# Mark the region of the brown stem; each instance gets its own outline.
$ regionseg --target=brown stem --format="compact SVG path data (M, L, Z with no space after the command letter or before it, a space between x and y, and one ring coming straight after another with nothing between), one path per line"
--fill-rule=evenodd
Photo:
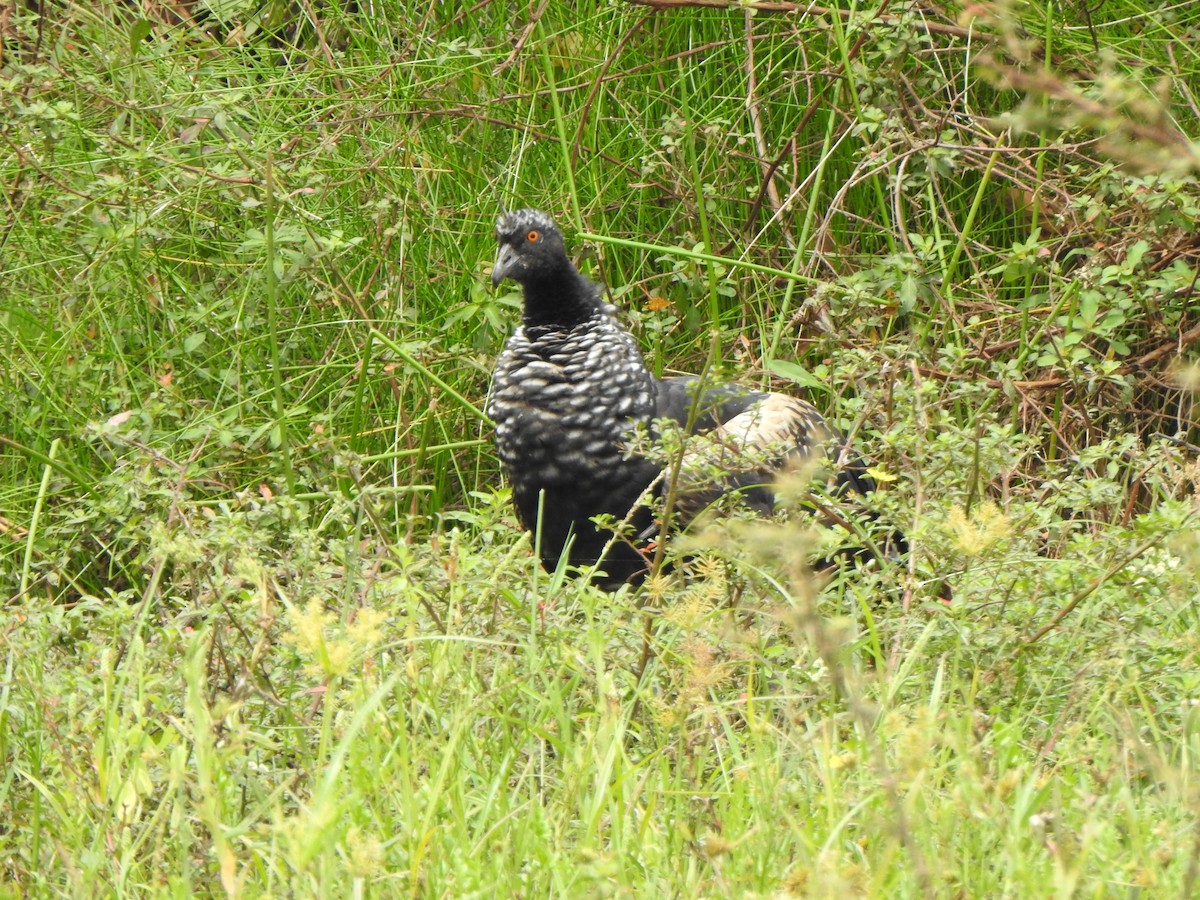
M797 13L821 16L838 16L847 20L854 14L851 10L827 7L807 3L779 2L772 0L626 0L632 4L663 10L693 7L705 8L751 10L764 13ZM959 38L986 39L987 36L970 29L948 24L914 19L913 26L931 34L942 34ZM890 23L899 20L900 16L884 14L876 17L885 22Z

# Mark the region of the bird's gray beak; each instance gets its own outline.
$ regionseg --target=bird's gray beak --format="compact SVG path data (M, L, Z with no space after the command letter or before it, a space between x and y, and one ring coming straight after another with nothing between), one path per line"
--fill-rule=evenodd
M494 287L498 287L502 280L507 277L517 260L516 253L510 245L506 244L501 244L492 272L491 279Z

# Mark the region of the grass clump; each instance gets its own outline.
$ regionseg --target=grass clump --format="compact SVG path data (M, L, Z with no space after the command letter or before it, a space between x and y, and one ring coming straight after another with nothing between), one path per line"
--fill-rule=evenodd
M780 11L762 4L554 3L528 9L335 2L318 5L19 4L0 13L0 597L0 891L15 896L115 894L964 896L1193 895L1197 838L1196 369L1197 67L1192 7L848 7ZM704 532L688 547L692 575L609 596L535 565L499 484L482 407L491 363L520 299L485 286L499 204L545 207L574 235L582 267L611 286L657 371L714 368L805 393L875 461L881 513L911 537L911 558L812 582L802 555L854 536L814 534L802 519Z

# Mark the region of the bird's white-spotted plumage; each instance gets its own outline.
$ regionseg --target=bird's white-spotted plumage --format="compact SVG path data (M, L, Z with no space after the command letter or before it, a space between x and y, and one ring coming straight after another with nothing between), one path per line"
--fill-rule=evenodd
M655 387L632 337L614 318L611 307L603 306L590 318L568 329L539 326L518 326L497 361L487 412L496 424L496 443L501 462L512 481L529 491L580 483L581 479L610 478L631 467L623 446L639 423L649 423L655 412ZM532 482L526 486L522 472L533 473Z

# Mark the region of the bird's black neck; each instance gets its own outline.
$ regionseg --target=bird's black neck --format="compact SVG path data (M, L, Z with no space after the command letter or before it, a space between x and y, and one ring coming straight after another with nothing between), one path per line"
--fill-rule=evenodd
M601 307L599 287L577 271L572 263L564 258L561 265L534 278L524 282L524 307L523 322L528 327L543 327L572 328L593 316Z

